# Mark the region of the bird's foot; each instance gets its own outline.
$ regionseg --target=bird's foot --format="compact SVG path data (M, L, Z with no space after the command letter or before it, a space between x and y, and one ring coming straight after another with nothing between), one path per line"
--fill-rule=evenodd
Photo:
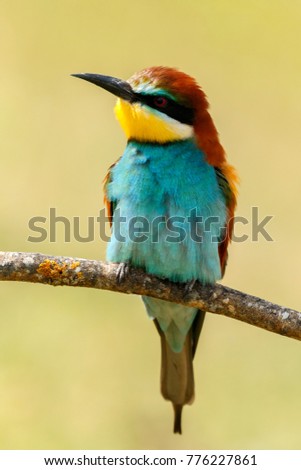
M129 271L129 266L125 263L121 262L123 263L120 263L117 269L116 275L117 283L120 284L125 278Z
M186 296L190 294L195 285L196 281L197 280L190 280L192 281L188 281L185 285L184 290L184 296Z

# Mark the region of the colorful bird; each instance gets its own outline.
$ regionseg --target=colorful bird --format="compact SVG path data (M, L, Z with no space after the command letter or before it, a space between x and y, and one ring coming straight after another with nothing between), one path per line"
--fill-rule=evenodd
M120 159L110 167L105 183L105 200L112 223L112 234L107 253L108 262L120 263L120 279L129 265L143 268L146 272L175 282L186 283L186 291L197 281L203 284L211 284L222 278L226 266L228 244L231 238L236 200L236 188L237 178L234 168L227 163L224 150L220 143L217 131L208 110L208 104L205 94L193 78L173 68L158 66L145 69L135 74L127 81L108 76L95 74L75 74L75 76L100 86L118 97L115 112L128 140L124 153ZM191 404L194 398L194 387L193 360L206 313L198 309L144 296L143 300L149 317L153 319L161 339L161 391L164 398L172 402L174 410L174 433L181 433L181 419L182 409L185 404Z

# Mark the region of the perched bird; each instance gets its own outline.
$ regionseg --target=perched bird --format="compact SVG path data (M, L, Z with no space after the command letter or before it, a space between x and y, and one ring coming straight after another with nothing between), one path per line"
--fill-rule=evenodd
M127 137L127 145L121 158L111 166L105 181L105 200L112 223L112 234L107 253L108 261L120 263L120 277L129 265L143 268L146 272L176 282L185 283L188 290L196 280L203 284L212 284L223 276L227 260L227 248L231 237L236 199L236 188L237 178L234 168L227 163L224 150L220 143L217 131L208 110L208 104L205 94L192 77L173 68L158 66L145 69L135 74L127 81L108 76L88 73L73 75L103 88L118 97L115 108L116 116ZM161 339L161 391L164 398L172 402L174 410L174 433L181 433L181 416L183 405L192 403L194 396L193 360L206 312L178 304L143 296L143 300L148 314L155 324Z

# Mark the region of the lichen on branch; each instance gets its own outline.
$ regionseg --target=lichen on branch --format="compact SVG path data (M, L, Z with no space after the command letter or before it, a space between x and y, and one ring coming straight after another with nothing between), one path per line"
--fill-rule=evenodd
M227 316L281 335L301 340L301 313L295 310L277 305L267 301L230 288L219 284L205 286L198 283L188 292L184 285L157 278L144 272L143 270L131 267L128 273L120 283L118 279L118 264L111 264L100 261L58 256L50 256L38 253L6 252L0 252L0 281L11 281L39 283L55 286L62 286L85 287L108 290L129 294L147 295L153 297L198 308L213 313Z

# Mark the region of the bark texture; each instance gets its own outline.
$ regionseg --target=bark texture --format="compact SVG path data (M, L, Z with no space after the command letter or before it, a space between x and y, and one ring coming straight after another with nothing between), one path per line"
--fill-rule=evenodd
M203 286L197 282L190 292L185 291L185 286L152 276L139 269L131 268L120 283L118 276L118 264L111 264L100 261L58 256L50 256L38 253L0 252L0 281L11 281L39 283L55 286L62 286L85 287L115 291L120 293L146 295L157 298L198 308L205 311L230 317L275 333L296 339L301 340L301 313L295 310L277 305L257 297L218 284Z

